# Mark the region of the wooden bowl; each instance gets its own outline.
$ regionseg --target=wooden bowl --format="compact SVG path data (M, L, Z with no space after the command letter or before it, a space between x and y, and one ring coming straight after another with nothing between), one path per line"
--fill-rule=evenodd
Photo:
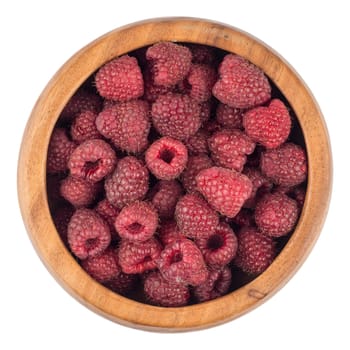
M27 124L23 138L18 167L18 194L23 219L32 242L43 262L56 279L69 293L86 306L109 319L128 326L150 330L165 331L180 331L198 329L220 324L236 318L263 303L281 288L293 275L307 257L320 233L326 216L331 193L332 167L330 145L325 123L319 108L308 88L291 66L273 50L252 36L233 27L208 20L189 18L165 18L148 20L125 26L108 33L86 46L65 63L48 84L37 101ZM243 56L262 69L280 90L293 108L301 127L305 142L308 160L308 182L304 206L295 231L282 251L266 271L249 283L226 295L215 300L199 304L176 308L154 307L121 296L102 286L87 275L63 244L53 223L49 210L46 189L46 162L49 139L54 126L65 104L82 83L98 68L113 58L139 48L160 41L174 41L204 44L219 48Z

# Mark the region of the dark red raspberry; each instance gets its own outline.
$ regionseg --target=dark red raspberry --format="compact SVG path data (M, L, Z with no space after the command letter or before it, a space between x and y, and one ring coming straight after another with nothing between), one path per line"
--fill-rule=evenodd
M216 132L209 138L208 142L209 148L211 152L211 157L216 165L232 169L241 172L247 160L247 155L253 153L255 147L255 143L244 133L237 129L230 130L224 129Z
M138 275L136 274L126 274L122 272L120 272L116 277L109 281L105 283L105 286L110 289L116 293L126 296L127 296L127 294L135 289L138 281Z
M95 114L99 113L102 107L102 102L101 97L96 94L87 91L83 89L79 89L70 99L62 111L60 115L60 120L66 121L70 121L80 113L86 111L90 111Z
M216 110L216 118L217 122L223 126L223 127L233 129L242 129L243 127L242 121L243 115L244 110L235 108L233 108L225 104L221 103L219 103Z
M219 74L219 78L213 88L213 94L219 101L234 108L250 108L264 103L270 99L271 95L271 88L268 79L260 69L241 56L231 54L227 54L221 63L218 70Z
M159 232L159 238L164 247L165 246L179 239L186 238L186 237L179 229L176 222L172 220L164 222L160 227Z
M114 206L105 198L100 201L99 201L94 209L102 218L104 220L108 223L112 237L112 239L117 239L120 237L119 236L116 231L114 225L116 218L119 214L120 210Z
M108 143L99 139L95 139L93 140L88 140L82 143L74 150L69 159L68 164L69 169L72 176L81 178L93 182L98 182L111 173L116 165L117 159L115 152Z
M181 140L185 140L196 133L200 127L201 123L200 115L201 113L201 108L197 101L186 95L175 93L169 93L164 95L160 95L152 105L152 112L151 110L153 125L162 136L169 136Z
M62 128L55 128L52 133L49 144L48 148L47 161L47 170L48 174L53 174L57 173L64 172L68 169L68 161L72 153L76 147L76 144L67 138L66 130Z
M300 146L290 142L282 145L278 148L264 151L261 155L260 164L262 172L276 184L286 186L295 186L305 181L307 176L307 161L304 149Z
M63 198L64 198L74 206L78 208L78 207L82 207L87 206L93 203L101 189L101 183L92 183L83 179L73 177L69 175L61 182L60 191Z
M105 190L108 201L119 209L137 200L142 200L148 191L149 185L149 172L142 162L135 157L131 156L127 156L119 160L113 173L105 179Z
M153 74L154 83L157 85L169 86L174 85L185 78L190 69L192 57L191 51L187 47L171 42L161 42L153 45L146 50L146 58L150 63L151 70Z
M212 160L205 154L202 154L189 157L187 165L181 176L182 183L187 192L191 193L196 191L196 177L201 170L209 168L213 166Z
M208 140L210 136L210 135L208 131L203 129L199 129L195 134L191 136L184 142L188 150L189 154L193 155L202 154L204 153L207 154L209 153L208 144Z
M156 230L158 225L158 215L156 211L153 206L146 202L136 201L123 208L117 217L115 223L115 227L121 238L127 239L133 241L145 241L152 237Z
M51 213L54 224L59 235L64 244L68 247L68 237L67 239L68 224L71 218L75 211L74 207L68 204L67 205L61 206L56 209Z
M192 56L192 62L194 63L198 63L211 64L214 62L215 58L215 51L214 47L198 44L187 44L187 47L191 50Z
M300 210L301 210L304 204L305 200L306 192L306 188L305 190L304 186L296 186L286 193L291 197L296 200L297 203Z
M232 222L242 227L245 226L250 226L255 225L254 212L252 209L244 208L242 208L238 213L232 220Z
M273 261L276 255L276 248L274 240L270 237L266 236L261 233L254 227L243 227L238 235L238 248L235 260L234 261L237 266L243 271L248 274L255 275L262 273Z
M172 283L168 281L162 276L160 272L156 271L147 275L144 282L144 291L147 299L150 304L166 307L175 307L184 306L188 303L190 296L189 288L185 285L176 283Z
M160 180L151 190L148 197L156 210L157 210L160 219L168 219L173 217L174 215L176 204L183 192L181 185L175 180Z
M248 177L235 171L219 167L213 167L202 170L196 177L197 188L201 194L205 197L211 206L222 214L230 218L234 217L240 210L246 200L250 197L252 190L252 184Z
M208 271L202 255L195 243L188 239L181 239L167 245L163 250L157 260L158 267L163 277L168 281L172 283L178 283L195 286L203 283L208 278Z
M92 257L88 257L87 259L83 260L81 264L84 270L93 278L98 282L103 283L113 279L117 277L121 271L121 269L118 263L118 256L116 251L112 249L107 249L99 255Z
M150 128L149 106L146 101L138 100L134 100L130 101L118 103L105 107L96 119L96 126L98 131L105 137L111 140L114 145L124 151L134 153L138 153L143 151L147 147Z
M187 149L183 143L177 140L170 137L162 137L150 145L145 154L146 165L151 172L159 179L165 180L169 180L174 179L179 176L184 169L186 165L188 158L188 154Z
M95 78L96 87L100 95L105 98L118 101L127 101L141 97L144 92L144 86L142 73L136 58L125 55L120 57L116 58L102 66L98 71Z
M236 254L237 250L237 239L235 234L228 224L223 222L218 225L213 233L208 237L196 239L195 242L201 251L203 255L205 261L209 266L216 267L221 267L228 264L233 259Z
M219 218L217 214L208 204L203 198L195 194L186 194L177 202L175 213L176 222L181 232L189 238L196 238L207 237L214 232L219 222Z
M211 119L204 123L203 128L205 130L211 134L215 133L217 131L222 130L222 126L214 119Z
M158 240L153 237L148 240L143 242L137 242L126 240L122 240L119 249L119 263L121 267L123 272L129 274L139 274L151 270L156 269L157 266L156 261L159 257L162 250L162 247Z
M269 149L278 147L287 140L291 129L291 118L288 109L280 99L273 99L268 106L262 106L246 111L243 116L243 124L246 134L253 140L259 143Z
M284 194L279 192L264 195L257 203L255 210L255 221L257 226L261 232L269 236L278 237L285 235L291 231L295 225L297 221L299 213L298 205L296 201Z
M70 133L72 140L78 143L81 143L87 140L91 139L95 139L102 138L102 136L99 132L96 127L95 122L97 116L98 115L91 111L83 111L78 114L75 118L72 124L70 129Z
M148 69L145 69L143 76L144 76L144 83L145 89L143 98L152 103L155 102L158 97L158 96L163 95L169 92L174 92L176 86L169 86L157 85L154 83L153 76L152 72Z
M212 300L224 295L228 292L231 284L231 280L232 276L231 271L229 267L226 266L220 269L209 269L209 276L205 282L201 285L197 286L193 289L194 295L198 302L202 302Z
M108 246L111 240L111 236L108 225L94 210L83 208L76 210L71 219L68 225L68 240L69 246L73 254L79 258L84 259L96 256L102 253Z

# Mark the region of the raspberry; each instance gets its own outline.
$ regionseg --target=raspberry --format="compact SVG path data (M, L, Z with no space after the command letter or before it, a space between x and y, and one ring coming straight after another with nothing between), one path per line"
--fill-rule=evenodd
M94 207L95 210L109 226L112 237L112 239L117 239L120 237L119 236L116 231L114 225L116 218L118 215L120 211L114 206L105 198L98 202L95 208Z
M215 103L213 99L210 99L210 100L200 103L200 119L202 124L206 122L210 119L212 110Z
M239 129L243 128L242 119L244 110L236 108L233 108L225 104L221 103L219 103L216 110L216 118L217 122L223 126L223 127L231 129Z
M276 192L272 194L267 194L260 199L257 204L255 210L255 221L257 226L261 232L269 236L278 237L285 235L291 231L297 222L299 212L297 202L283 193Z
M181 140L185 140L196 133L200 127L201 123L200 115L201 109L199 103L188 96L176 93L168 93L164 95L160 95L152 105L151 111L153 124L157 131L163 136L169 136Z
M116 252L112 249L108 249L99 255L92 257L86 258L88 259L83 260L81 264L84 270L93 278L98 282L103 283L108 281L118 276L121 270L118 261L118 256Z
M242 208L234 218L232 219L233 223L234 223L242 227L245 226L250 226L255 224L254 215L254 211L248 208Z
M122 272L120 272L116 277L111 280L107 281L105 284L106 287L110 289L116 293L126 296L128 293L135 289L136 285L137 285L138 279L136 274L126 274Z
M102 106L102 102L100 96L82 89L79 89L70 99L62 111L60 115L60 120L67 121L71 121L76 115L85 111L90 111L96 114L100 112Z
M271 93L271 88L268 79L260 69L244 58L233 54L227 54L221 63L218 70L219 74L219 78L213 88L213 95L221 102L228 105L233 108L250 108L264 103L270 99Z
M164 247L165 246L179 239L186 238L176 225L178 224L174 221L173 220L169 221L163 222L159 230L159 238Z
M73 254L79 258L84 259L96 256L100 254L107 248L111 241L111 237L108 225L103 220L96 212L90 209L82 208L76 210L71 219L68 225L68 240L69 246Z
M231 284L231 280L232 276L230 268L226 266L220 269L213 269L209 270L209 276L205 282L201 285L197 286L193 289L194 295L198 302L202 302L212 300L224 295L228 292Z
M195 134L191 136L185 141L185 145L187 146L188 150L189 153L193 155L204 153L208 154L208 139L210 136L209 132L203 129L199 129Z
M262 273L273 261L276 254L276 248L274 240L270 237L266 236L261 233L254 227L243 227L238 235L238 248L235 260L235 264L244 272L251 275L256 275Z
M190 239L181 239L169 244L163 249L157 261L157 263L159 270L164 278L171 283L178 283L195 286L204 282L208 276L208 271L201 253L198 247Z
M57 173L64 172L68 169L68 161L72 153L76 147L76 144L68 139L65 129L61 128L55 128L52 133L49 144L48 148L47 161L47 171L49 174L53 174Z
M260 163L261 171L276 184L286 186L295 186L305 181L307 174L307 163L305 151L298 145L290 142L282 145L278 148L262 152Z
M69 159L68 164L69 169L72 176L81 178L93 182L97 182L101 180L110 173L112 172L116 164L117 160L116 154L109 144L102 140L98 139L88 140L82 143L74 150Z
M141 97L144 92L144 86L142 73L136 58L125 55L120 57L116 58L102 66L98 71L95 78L96 87L100 95L105 98L117 101L127 101Z
M98 115L91 111L83 111L78 114L74 120L72 124L70 129L70 133L72 140L78 143L81 143L87 140L101 138L101 134L99 132L96 127L95 122L97 116Z
M195 100L199 102L204 102L210 99L212 95L212 88L216 81L216 73L215 69L208 65L204 64L192 64L188 75L186 81L190 86L189 95Z
M68 246L68 237L67 239L68 224L71 218L75 211L74 207L70 205L66 205L56 209L52 214L52 218L57 231L60 237L65 245Z
M214 232L219 222L219 218L217 214L208 204L203 198L195 194L186 194L177 202L175 213L175 218L180 231L189 238L194 238L207 237Z
M209 148L211 152L211 157L216 165L236 170L241 172L247 159L246 155L253 153L255 147L255 143L245 134L241 131L237 129L231 130L226 129L226 130L217 131L209 138L208 142Z
M190 294L188 286L167 281L159 272L152 272L148 274L144 282L144 291L147 299L151 304L166 307L175 307L184 306L189 302Z
M106 178L104 186L105 186L106 197L110 203L120 209L124 206L129 204L137 200L142 200L148 191L149 173L147 169L141 161L132 156L128 156L119 160L113 173Z
M175 84L185 78L190 69L192 57L191 51L187 47L171 42L161 42L153 45L146 50L146 58L150 63L151 70L153 74L154 83L157 85L170 86Z
M209 157L205 154L202 154L198 155L189 157L187 165L181 176L182 180L182 183L184 187L188 193L191 193L196 191L196 177L201 170L209 168L213 166L213 163Z
M162 250L160 243L153 237L148 240L143 242L137 242L126 240L122 240L119 249L119 263L121 267L123 272L129 274L139 274L151 270L155 269L157 266L156 261L159 257Z
M92 183L83 179L77 178L71 176L67 176L61 183L60 192L63 198L64 198L74 206L78 208L78 207L82 207L90 205L96 198L101 188L101 183Z
M152 103L155 102L158 97L158 96L163 95L169 92L174 92L175 90L175 86L170 86L156 85L154 82L152 73L149 69L145 69L144 74L144 83L145 89L143 98Z
M160 218L162 219L166 219L170 218L174 216L175 207L178 200L182 194L183 191L181 185L175 180L160 180L151 190L148 197L149 197L154 207L157 211Z
M262 106L246 111L243 116L243 124L246 134L253 140L261 144L269 149L278 147L287 140L291 129L291 118L288 110L281 100L277 99L273 99L267 107Z
M115 223L115 227L121 238L127 239L133 241L145 241L152 237L156 230L158 225L158 215L155 209L151 205L146 202L136 201L123 208L117 217Z
M205 197L211 206L222 214L230 218L234 217L240 210L246 199L250 197L252 190L252 184L248 177L235 171L219 167L213 167L202 170L196 177L197 188L201 194Z
M114 145L124 151L134 153L142 152L147 146L148 142L148 136L150 129L149 106L146 101L138 100L133 100L131 101L116 103L103 109L96 119L96 126L98 131L105 137L111 140Z
M193 63L197 63L212 64L213 63L215 59L215 55L214 48L210 46L203 45L197 44L187 44L187 47L191 50L192 56L192 61Z
M182 142L179 141L170 137L162 137L149 146L145 154L146 164L148 168L158 179L165 180L170 180L175 178L179 176L184 169L186 165L188 158L188 154L187 149Z
M237 239L235 234L228 224L222 222L218 225L213 233L208 237L196 239L195 242L201 251L203 255L205 261L209 266L220 267L225 265L229 263L234 257L236 253L237 249Z

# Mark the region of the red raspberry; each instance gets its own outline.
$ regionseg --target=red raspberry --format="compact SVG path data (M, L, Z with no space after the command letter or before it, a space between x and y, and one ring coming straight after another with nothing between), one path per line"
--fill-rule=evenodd
M233 259L236 254L238 242L235 234L228 224L221 222L217 227L213 233L208 237L200 238L195 241L202 253L205 261L209 266L216 267L221 267L229 263Z
M74 206L78 208L78 207L82 207L90 205L96 198L101 188L101 183L92 183L83 179L77 178L71 176L67 176L61 183L60 190L61 195L64 198Z
M220 269L213 269L209 270L209 276L205 282L201 285L197 286L193 289L194 295L198 302L202 302L212 300L224 295L228 292L231 284L231 280L232 276L231 271L229 267L226 266Z
M212 88L216 81L216 72L214 68L208 65L204 64L192 64L188 75L185 81L190 85L189 94L193 99L199 102L204 102L210 99L212 95Z
M47 171L49 174L53 174L57 173L64 172L68 169L68 161L72 153L76 147L76 144L68 139L65 129L61 128L55 128L52 133L49 144L48 148L47 161Z
M187 165L181 176L182 183L187 192L191 193L196 191L196 177L201 170L209 168L213 166L212 160L205 154L198 155L189 157Z
M223 126L223 127L231 129L242 129L243 127L242 121L243 115L244 110L236 108L233 108L225 104L221 103L219 103L216 110L216 118L217 122Z
M162 245L153 237L148 240L143 242L137 242L126 240L122 240L119 249L119 263L121 267L123 272L129 274L139 274L151 270L155 269L157 266L156 261L159 257L162 250Z
M196 176L197 188L207 200L211 206L222 214L230 218L234 217L239 211L243 205L246 199L250 197L252 190L252 184L248 177L233 170L217 167L212 167L203 170Z
M244 133L238 129L230 130L227 129L215 132L209 139L208 142L209 148L211 152L211 157L216 165L236 170L241 172L247 160L246 155L253 153L255 147L255 143Z
M303 206L305 201L306 191L304 187L302 186L298 186L296 187L295 187L289 191L288 190L288 195L294 199L295 199L298 205L299 209L302 209Z
M211 64L214 62L215 58L215 52L213 47L204 45L196 44L187 44L187 47L191 50L192 56L192 62L194 63L198 63Z
M160 180L151 190L148 197L149 197L154 207L157 211L160 218L163 219L167 219L173 217L177 201L179 199L183 192L181 185L175 180Z
M184 169L186 165L188 158L188 154L187 149L183 143L177 140L170 137L162 137L154 142L147 150L145 154L146 165L151 172L159 179L165 180L169 180L174 179L179 176Z
M145 241L152 237L156 230L158 225L158 215L155 209L151 205L146 202L136 201L123 208L117 217L115 223L115 227L121 238L127 239L133 241Z
M102 107L102 102L101 97L96 94L87 91L80 88L70 99L62 111L60 115L60 120L67 121L71 121L76 115L85 111L90 111L96 114L99 113Z
M210 119L213 107L215 104L215 100L214 102L213 98L209 100L201 103L200 104L200 118L202 125Z
M58 208L52 212L52 218L57 231L64 244L68 247L68 237L67 239L68 224L71 218L75 211L74 207L71 207L73 206L67 204Z
M192 55L190 51L187 47L171 42L161 42L153 45L146 50L146 59L150 62L151 70L153 73L153 78L156 85L170 86L175 84L184 79L189 71L191 65Z
M208 154L208 139L210 135L208 131L203 129L199 129L195 134L191 136L185 141L185 145L186 145L190 154L194 155L203 153Z
M260 164L262 172L276 184L286 186L295 186L305 181L307 174L307 161L305 151L300 146L290 142L282 145L278 148L266 151L261 154Z
M118 263L118 256L116 251L112 249L107 249L99 255L92 257L88 257L87 259L83 260L81 264L84 270L93 278L98 282L103 283L113 279L117 277L121 271L121 269Z
M125 102L116 103L103 109L96 119L96 125L97 129L103 136L112 141L115 146L126 152L137 153L142 152L147 147L148 141L148 136L150 129L149 106L146 101L138 100L133 100Z
M251 226L255 224L254 213L254 211L250 209L246 208L242 208L238 213L232 220L232 222L242 227L245 226Z
M127 101L141 97L144 92L144 86L142 73L136 58L125 55L120 57L116 58L102 66L98 71L95 78L96 87L101 96L105 98L117 101Z
M96 127L95 122L97 116L98 115L91 111L83 111L78 114L75 118L72 124L70 129L70 133L72 140L78 143L82 143L83 142L90 139L97 139L102 137Z
M93 182L97 182L101 180L112 172L116 164L117 160L116 154L109 144L102 140L98 139L88 140L82 143L74 150L69 159L68 164L69 169L72 176L81 178Z
M95 210L109 226L112 237L112 239L117 239L120 237L119 236L116 231L114 225L116 218L120 212L119 209L114 206L105 198L98 202L95 208L94 207Z
M297 222L299 212L297 202L283 193L276 192L272 194L267 194L260 199L257 204L255 210L255 221L257 226L261 232L269 236L278 237L285 235L291 231Z
M268 79L260 69L244 58L233 54L227 54L224 58L219 67L219 78L213 88L213 95L221 102L235 108L250 108L264 103L270 99L271 95L271 88Z
M288 109L280 99L273 99L267 107L262 106L246 111L243 116L243 124L246 134L253 140L261 144L269 149L278 147L287 140L291 129L291 118Z
M198 195L194 194L186 194L177 202L175 213L175 218L180 231L189 238L196 238L207 237L214 232L219 222L219 218L217 214L208 204L205 200Z
M122 272L120 272L116 277L109 281L105 283L105 286L110 289L116 293L126 296L127 294L135 289L138 281L138 278L136 274L126 274Z
M107 248L111 241L111 237L108 225L94 210L83 208L76 210L71 219L68 225L68 242L72 253L80 259L84 259L96 256L100 254Z
M110 203L118 208L120 208L133 202L136 200L142 200L148 191L149 185L149 172L142 162L133 156L128 156L119 160L113 173L107 177L104 184L107 198Z
M162 136L169 136L181 140L185 140L196 133L200 127L201 123L200 115L201 113L201 109L199 104L189 96L175 93L169 93L164 95L160 95L152 105L151 115L152 114L153 125Z
M144 83L145 89L143 98L152 103L156 101L157 98L161 95L163 95L169 92L174 92L175 90L175 86L170 86L156 85L154 82L152 72L148 69L146 68L144 72Z
M170 221L163 222L159 230L159 238L164 247L165 246L179 239L186 238L183 234L179 229L176 222L172 220Z
M254 275L262 273L272 262L276 255L276 248L274 240L270 237L266 236L261 233L254 227L243 227L238 235L238 248L235 260L235 264L243 271L248 274Z
M163 250L157 260L158 267L163 277L168 281L172 283L178 283L195 286L203 283L208 278L208 271L201 253L195 243L188 239L181 239L167 245Z
M184 306L188 303L190 296L189 288L185 285L176 283L172 283L168 281L158 272L152 272L145 277L144 286L144 291L147 299L150 304L166 307L175 307Z

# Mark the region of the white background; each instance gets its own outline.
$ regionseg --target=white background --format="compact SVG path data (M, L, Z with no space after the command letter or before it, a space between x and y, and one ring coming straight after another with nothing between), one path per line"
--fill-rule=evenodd
M1 64L0 87L0 139L1 145L0 238L0 349L34 348L39 349L112 349L126 346L131 349L179 349L193 347L200 349L219 349L225 347L236 349L302 349L315 348L350 349L349 330L350 295L349 282L349 175L348 171L350 128L349 104L350 88L349 19L345 1L220 1L139 1L70 1L2 1L0 7L0 56ZM332 142L334 166L334 181L332 201L327 219L320 237L310 256L296 275L284 288L262 306L237 320L203 331L175 334L160 334L131 329L111 322L88 310L69 295L57 284L38 258L25 231L18 208L16 182L17 159L22 133L33 105L48 81L60 66L76 51L104 33L122 25L142 19L162 16L189 16L213 19L236 26L260 38L276 50L293 65L310 87L324 114Z

